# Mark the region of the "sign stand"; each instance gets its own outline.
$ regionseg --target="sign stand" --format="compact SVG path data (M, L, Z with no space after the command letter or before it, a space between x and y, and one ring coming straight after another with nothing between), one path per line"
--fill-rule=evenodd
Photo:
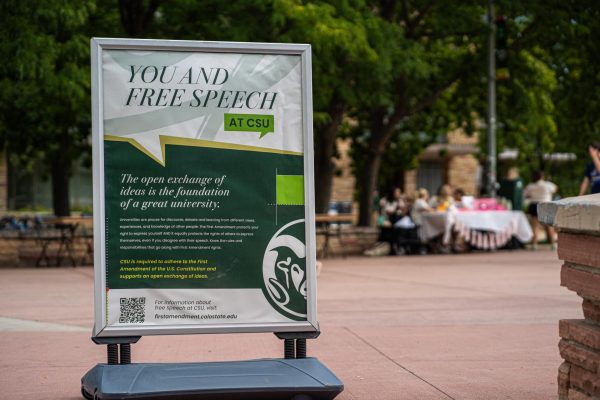
M275 333L276 336L284 341L284 358L226 362L156 364L152 363L131 364L131 344L136 343L141 337L129 337L93 338L94 343L107 346L107 364L96 364L81 380L81 393L85 399L93 400L116 399L189 399L210 400L223 399L290 400L331 400L343 391L343 383L325 366L315 358L306 357L306 340L318 337L320 332L313 332Z
M327 400L335 398L343 389L343 383L316 358L307 357L306 341L320 336L316 302L316 243L315 230L311 50L308 44L251 43L95 38L91 41L92 97L92 141L94 189L94 223L95 321L92 341L107 346L107 362L95 365L81 380L81 393L86 399ZM131 363L131 346L143 336L219 333L260 333L273 333L283 341L284 358L224 362L166 363Z

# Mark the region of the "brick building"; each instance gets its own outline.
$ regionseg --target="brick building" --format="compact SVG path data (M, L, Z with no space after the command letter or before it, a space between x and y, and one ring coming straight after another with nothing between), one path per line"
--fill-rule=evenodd
M408 193L412 193L419 188L425 188L432 194L436 193L439 187L444 184L462 188L467 195L478 195L481 170L480 164L475 155L477 151L478 136L467 136L461 129L449 133L447 137L447 143L438 143L430 145L420 156L418 169L405 172L404 186L403 190Z
M351 139L338 139L336 144L338 149L339 158L335 160L336 169L337 173L334 177L332 185L332 201L341 202L354 202L355 198L354 195L356 179L352 173L351 166L351 159L349 153L352 142Z
M415 170L405 171L403 192L414 193L418 188L425 187L431 194L435 193L442 184L449 184L454 187L460 187L469 195L475 195L479 193L481 166L475 155L478 150L478 136L467 136L461 129L448 133L447 143L438 143L430 145L419 157L419 167ZM351 170L351 160L349 154L351 139L337 140L339 159L335 160L338 173L333 179L332 202L354 201L355 178Z

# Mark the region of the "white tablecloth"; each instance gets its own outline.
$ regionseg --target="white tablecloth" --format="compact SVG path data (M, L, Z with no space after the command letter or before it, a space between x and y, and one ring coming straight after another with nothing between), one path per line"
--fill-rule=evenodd
M533 233L526 216L522 211L457 211L443 213L439 212L423 213L420 231L421 238L426 241L443 234L445 243L449 243L453 230L463 235L467 241L478 247L502 247L512 236L516 236L523 244L531 240ZM480 235L481 231L486 231L487 235Z

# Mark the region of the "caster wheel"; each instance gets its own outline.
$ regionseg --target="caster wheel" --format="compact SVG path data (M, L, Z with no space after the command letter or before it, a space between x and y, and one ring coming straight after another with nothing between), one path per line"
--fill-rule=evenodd
M93 398L90 394L86 392L83 386L81 388L81 393L83 397L87 400L93 400Z

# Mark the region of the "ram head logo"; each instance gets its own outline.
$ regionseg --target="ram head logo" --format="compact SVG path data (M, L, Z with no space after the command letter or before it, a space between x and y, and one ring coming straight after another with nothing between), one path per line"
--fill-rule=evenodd
M297 238L287 233L286 227L304 220L299 220L285 226L276 233L270 241L263 260L263 275L266 292L282 314L296 318L306 317L306 304L308 292L307 284L305 244Z

